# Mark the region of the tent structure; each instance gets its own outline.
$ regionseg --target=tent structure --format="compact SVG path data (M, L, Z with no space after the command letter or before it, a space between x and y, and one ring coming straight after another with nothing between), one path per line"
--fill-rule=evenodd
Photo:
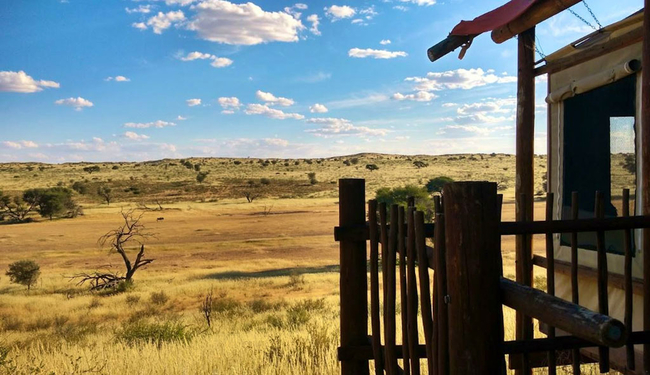
M650 31L650 15L641 10L620 21L602 28L535 62L535 25L576 4L580 0L513 0L473 20L460 22L446 38L428 50L428 57L433 62L460 47L460 59L470 48L473 39L488 31L496 44L518 35L518 71L516 129L516 221L531 221L533 216L533 185L535 78L541 75L548 75L548 93L545 99L548 106L547 184L549 192L554 193L554 219L572 219L574 192L579 192L580 201L579 218L591 218L597 214L594 199L595 192L600 191L604 197L603 217L621 216L623 210L621 197L624 187L632 192L631 214L650 215L650 87L650 76L642 73L650 67L650 38L644 38ZM643 283L644 275L650 275L650 230L636 230L633 236L631 270L634 284L632 325L634 331L650 331L650 283ZM580 234L577 259L582 272L579 281L580 305L598 311L598 280L591 275L595 274L597 258L595 233ZM572 282L567 268L572 256L568 236L564 235L554 237L555 277L555 295L568 300L572 300ZM636 364L626 363L625 348L611 353L611 366L626 374L650 374L650 345L636 345ZM531 285L533 264L544 265L532 256L532 237L521 236L517 241L517 282ZM624 275L623 232L607 232L607 261L610 275ZM608 287L609 315L624 320L625 296L623 288L611 282ZM518 313L517 320L517 339L533 338L532 321ZM598 350L583 350L582 355L597 360ZM517 368L517 374L530 374L530 368Z

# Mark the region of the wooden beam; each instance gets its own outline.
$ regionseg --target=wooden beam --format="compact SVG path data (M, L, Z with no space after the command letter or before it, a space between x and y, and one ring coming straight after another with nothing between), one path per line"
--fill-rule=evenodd
M482 182L459 182L445 185L443 189L445 224L445 240L447 273L449 344L449 367L452 375L489 375L505 373L501 346L504 338L503 323L503 310L500 298L500 277L502 269L498 230L498 219L496 183Z
M427 50L427 56L432 63L449 53L466 43L477 35L462 36L450 35L449 36L437 44Z
M366 345L368 336L368 316L366 262L366 240L342 240L340 244L340 334L342 346L353 345ZM356 225L362 225L366 220L365 203L365 179L340 179L339 184L339 222L341 226ZM341 375L369 374L368 362L363 360L341 361Z
M501 27L492 31L492 38L494 42L501 43L534 27L538 24L572 6L582 0L541 0L534 4L520 16L516 19Z
M641 176L637 177L641 179L642 211L643 215L650 215L650 73L650 38L644 38L643 42L642 57L642 88L641 111ZM650 229L643 230L643 241L641 245L643 252L643 271L645 283L644 287L643 310L643 329L650 332ZM650 373L650 345L643 345L643 369L646 375ZM650 12L644 12L643 33L646 36L650 36ZM650 0L644 0L644 9L650 9Z
M620 49L639 42L643 40L643 30L639 28L618 37L610 39L606 42L594 45L587 49L579 51L568 56L547 62L547 64L535 69L535 75L552 74L566 69L592 59Z
M535 31L534 26L519 35L518 42L517 108L516 121L516 175L515 200L516 222L533 221L534 155L534 126L535 86L534 65ZM516 279L518 283L528 286L532 286L532 236L527 234L516 236ZM521 312L516 311L516 339L533 339L533 329L532 320ZM532 371L527 364L527 357L524 355L524 365L522 370L517 370L515 375L531 375Z

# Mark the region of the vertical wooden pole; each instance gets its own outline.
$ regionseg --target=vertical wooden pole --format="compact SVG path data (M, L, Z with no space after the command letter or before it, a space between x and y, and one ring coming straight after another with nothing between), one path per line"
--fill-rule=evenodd
M604 231L597 231L597 257L598 287L598 297L599 313L605 315L609 315L608 300L608 274L607 255L605 245L605 236ZM601 373L608 373L610 368L609 353L609 349L604 346L599 346L599 365ZM604 218L604 197L602 191L596 191L595 206L595 216L600 219Z
M407 288L406 263L406 239L405 216L405 210L403 206L399 206L398 217L398 221L399 225L398 230L399 273L400 294L401 310L402 336L403 367L404 375L410 375L410 355L408 342L408 306L407 297L408 293Z
M445 224L442 204L440 196L434 196L435 212L434 242L435 260L435 275L436 299L437 303L435 312L437 321L437 349L438 375L448 375L449 371L448 346L448 311L445 297L447 294L447 279L446 264L445 239L444 235L445 231Z
M533 219L533 201L534 177L533 173L534 145L534 127L535 83L534 65L535 27L519 34L518 41L517 109L516 120L516 184L515 188L516 204L516 221L528 221ZM519 235L516 242L516 281L522 284L530 286L532 282L532 237L528 235ZM532 320L517 311L517 324L516 339L531 339L533 330ZM528 365L527 356L524 356L523 368L515 371L516 375L528 375L533 373Z
M368 204L368 209L370 244L370 275L371 291L370 295L371 311L372 342L375 371L375 375L383 375L383 358L381 344L380 304L379 291L379 278L378 273L379 251L379 235L377 213L377 200L371 200Z
M385 359L386 373L389 375L398 374L397 366L398 367L396 351L396 256L398 225L398 206L393 204L390 209L390 219L389 242L386 262L387 266L386 283L384 287L386 291L386 299L384 302L386 312L384 317L385 325Z
M579 305L579 294L578 271L578 241L577 232L571 232L571 274L572 296L572 302ZM572 367L574 375L581 375L581 355L579 349L572 349ZM571 218L576 221L579 217L579 196L577 191L572 191L572 197L571 210L572 214Z
M407 281L408 293L407 297L408 309L408 326L409 332L408 336L409 342L409 350L413 358L411 362L411 375L420 375L420 361L417 355L417 347L419 343L417 316L418 312L418 294L416 276L416 269L415 262L416 252L415 225L414 216L415 208L409 205L407 212Z
M502 272L502 264L499 244L496 184L485 182L463 182L444 185L443 193L444 199L445 230L448 300L450 375L495 375L504 374L502 344L504 339L502 302L500 288L500 276Z
M420 298L421 312L427 357L427 362L428 374L435 375L437 370L434 366L433 355L433 328L432 311L431 294L429 274L429 267L426 250L426 239L424 229L424 213L421 211L415 211L415 224L416 246L417 253L420 288Z
M624 233L624 254L625 258L624 265L625 291L625 304L624 323L629 338L633 330L633 307L632 262L632 229L626 229ZM626 356L627 368L630 370L635 370L635 358L634 345L630 344L626 344ZM622 216L627 218L630 214L629 206L630 202L630 189L623 189Z
M650 36L650 12L644 12L643 33L642 68L641 133L641 172L637 179L641 181L642 208L642 215L650 215L650 73ZM643 273L644 277L643 298L643 330L650 331L650 229L643 229L643 240L641 245L643 249ZM643 349L643 365L645 374L650 375L650 344L644 344ZM644 9L650 9L650 0L644 0Z
M546 233L546 246L547 268L547 293L551 295L555 295L555 272L554 268L555 264L554 253L553 232ZM548 360L549 364L548 373L550 375L557 375L557 359L555 349L548 352ZM546 221L553 221L553 216L554 194L552 192L547 193L546 206ZM548 338L555 338L556 334L555 327L549 325L548 332Z
M366 345L368 341L368 314L366 261L367 257L366 240L351 240L345 239L340 242L340 321L341 343L342 347L351 346ZM340 227L361 226L365 225L366 218L365 203L365 179L340 179L339 184L339 223ZM343 360L341 364L341 375L369 374L368 360Z

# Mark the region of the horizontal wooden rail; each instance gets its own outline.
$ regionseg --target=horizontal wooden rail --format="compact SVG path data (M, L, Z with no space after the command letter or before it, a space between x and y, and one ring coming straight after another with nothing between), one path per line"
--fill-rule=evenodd
M539 221L519 222L501 222L499 226L500 235L538 234L557 233L584 232L609 231L631 229L650 228L650 216L632 216L628 217L604 218L601 219L595 218L572 220ZM335 241L341 241L342 239L353 240L369 240L369 231L367 223L364 225L341 227L335 227L334 232ZM424 227L426 238L434 238L434 223L426 223Z
M608 286L617 288L623 290L625 289L625 279L623 275L610 272L608 274ZM555 271L564 275L571 275L571 263L563 261L557 260L555 262ZM596 269L582 265L578 265L579 275L590 278L597 279L598 274ZM632 286L634 294L643 295L643 280L638 278L632 278ZM532 259L533 264L546 269L548 262L546 258L535 254Z
M505 341L502 348L504 355L513 355L527 353L545 352L551 350L567 350L594 347L599 346L596 343L573 336L559 336L555 338L540 338L528 340L521 340ZM372 345L357 346L338 347L338 360L368 360L373 359ZM648 343L650 343L650 332L642 331L637 332L633 332L629 337L627 342L634 345ZM425 345L419 345L415 354L416 358L426 358L426 350ZM398 358L402 358L403 354L399 345L396 352Z
M599 314L586 308L548 294L536 289L525 286L508 279L501 278L501 288L503 295L503 304L531 317L567 332L578 337L603 346L612 347L619 347L625 344L626 338L625 326L619 321L606 315Z

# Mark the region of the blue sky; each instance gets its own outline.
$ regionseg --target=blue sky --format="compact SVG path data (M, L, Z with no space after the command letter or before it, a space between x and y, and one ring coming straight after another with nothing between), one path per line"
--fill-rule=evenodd
M516 64L516 40L494 45L487 33L477 38L463 60L457 60L458 50L431 64L426 57L426 49L444 38L458 21L473 18L502 4L504 0L464 0L306 1L301 3L273 0L244 3L221 0L170 0L40 1L0 0L0 162L21 161L65 162L70 161L123 161L198 156L279 157L321 157L366 152L415 154L514 152L514 107ZM539 25L537 31L542 51L548 54L593 30L567 11ZM589 0L589 5L603 25L619 20L642 7L642 0L619 0L614 9L608 0ZM536 152L545 153L545 82L541 79L537 91ZM595 25L582 3L572 9Z

